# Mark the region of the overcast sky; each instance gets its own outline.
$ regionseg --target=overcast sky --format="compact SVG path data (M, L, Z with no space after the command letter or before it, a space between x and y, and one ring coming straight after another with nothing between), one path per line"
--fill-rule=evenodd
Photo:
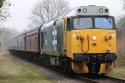
M31 16L30 15L32 9L35 5L36 4L40 1L42 0L9 0L15 5L11 7L11 15L12 17L7 20L3 25L10 28L15 28L20 31L24 31L28 26L29 20L27 19ZM123 4L122 0L67 0L69 3L71 8L73 8L79 6L85 5L85 6L89 5L93 5L104 6L108 7L110 11L110 15L112 15L116 17L117 19L117 17L122 15L124 13L123 10Z

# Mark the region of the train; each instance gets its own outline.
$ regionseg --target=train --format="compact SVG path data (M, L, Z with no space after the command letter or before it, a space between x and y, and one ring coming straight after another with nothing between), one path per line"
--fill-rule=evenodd
M9 45L9 50L11 53L15 52L22 55L23 56L28 57L34 59L32 60L40 61L40 63L45 65L48 66L52 66L60 69L67 72L72 72L70 71L80 74L97 74L104 75L112 71L115 67L115 63L117 59L116 50L116 28L115 19L114 17L109 15L109 9L104 6L100 6L90 5L88 6L82 6L75 8L65 15L64 16L60 16L42 25L41 26L26 32L10 40Z

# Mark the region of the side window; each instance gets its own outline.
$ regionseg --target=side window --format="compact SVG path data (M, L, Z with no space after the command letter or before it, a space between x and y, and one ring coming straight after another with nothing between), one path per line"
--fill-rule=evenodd
M71 25L70 18L67 18L67 30L70 30L71 29Z
M64 25L64 30L66 30L67 21L65 17L64 19L64 23L63 27Z
M70 30L71 25L71 21L70 18L64 18L64 30Z

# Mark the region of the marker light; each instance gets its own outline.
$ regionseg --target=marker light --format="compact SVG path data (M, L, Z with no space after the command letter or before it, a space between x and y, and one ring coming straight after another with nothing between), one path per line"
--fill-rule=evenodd
M111 50L111 48L109 46L107 49L107 52L110 52Z
M81 11L81 9L76 10L80 13Z
M92 39L94 42L96 40L96 36L93 36Z

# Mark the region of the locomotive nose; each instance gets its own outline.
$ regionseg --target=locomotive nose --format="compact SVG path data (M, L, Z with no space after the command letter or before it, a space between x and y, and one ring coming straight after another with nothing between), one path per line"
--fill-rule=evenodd
M115 33L117 33L113 30L107 30L96 29L92 30L88 30L74 31L72 35L72 44L71 42L72 46L72 51L75 53L94 53L92 54L97 53L116 53L116 40Z

